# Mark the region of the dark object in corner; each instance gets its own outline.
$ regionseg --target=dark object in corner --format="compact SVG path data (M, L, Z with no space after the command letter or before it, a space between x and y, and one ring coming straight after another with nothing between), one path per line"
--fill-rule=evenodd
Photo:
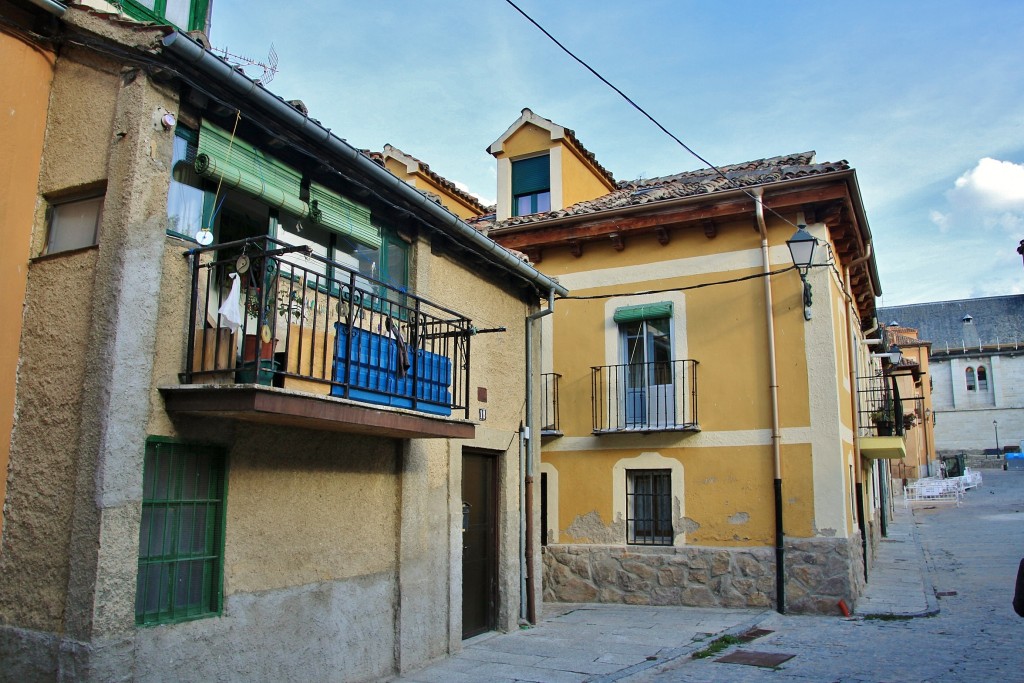
M1024 559L1022 559L1019 566L1016 582L1013 604L1014 611L1020 616L1024 618Z

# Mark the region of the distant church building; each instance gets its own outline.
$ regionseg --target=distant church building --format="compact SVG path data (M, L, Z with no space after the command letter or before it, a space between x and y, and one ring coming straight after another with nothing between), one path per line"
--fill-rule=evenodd
M921 340L931 342L930 365L935 425L936 450L939 456L963 452L975 454L1016 445L1024 438L1024 294L984 298L948 301L878 308L878 321L888 326L917 328Z

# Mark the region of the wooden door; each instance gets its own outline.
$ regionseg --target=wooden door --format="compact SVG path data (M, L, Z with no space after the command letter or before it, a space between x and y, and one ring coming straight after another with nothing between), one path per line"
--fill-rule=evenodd
M463 570L462 595L463 638L468 638L494 629L496 625L497 597L497 565L496 458L485 453L464 451L462 491L463 505Z

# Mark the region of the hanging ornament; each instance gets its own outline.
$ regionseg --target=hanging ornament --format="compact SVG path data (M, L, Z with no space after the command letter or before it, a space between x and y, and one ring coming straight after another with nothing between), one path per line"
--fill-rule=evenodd
M236 272L240 274L245 274L249 270L250 264L250 260L248 256L243 254L238 257L236 261L235 268Z
M195 238L196 242L203 246L209 246L214 240L212 232L208 227L204 227L196 233Z

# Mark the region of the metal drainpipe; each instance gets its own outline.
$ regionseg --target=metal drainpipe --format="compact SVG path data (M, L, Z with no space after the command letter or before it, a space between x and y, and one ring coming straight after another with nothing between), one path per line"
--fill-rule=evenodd
M31 3L58 17L62 17L68 8L61 3L50 0L30 0Z
M555 291L551 288L548 295L548 307L527 316L526 321L525 349L526 359L526 423L524 433L525 438L520 441L526 444L525 453L525 476L524 480L525 496L525 527L520 531L525 537L524 559L526 570L524 574L526 585L525 595L526 603L525 617L529 623L536 624L536 597L533 573L534 561L533 524L533 487L534 479L532 447L532 437L536 430L532 390L533 366L532 355L533 351L532 336L533 322L553 313Z
M774 493L776 559L776 591L777 611L781 614L785 614L785 555L782 496L781 451L781 435L779 423L778 394L774 320L767 231L762 200L763 191L760 187L753 190L756 197L755 210L760 237L764 278L764 285L770 378L769 384L772 419L772 429L771 436L774 467L773 489Z
M863 491L861 480L861 467L859 394L857 380L860 361L858 341L854 335L852 323L853 317L853 304L849 303L846 323L848 339L848 357L850 382L853 392L851 403L855 462L854 473L854 495L859 497ZM862 536L862 551L865 582L868 578L868 548L865 523L863 517L863 506L861 501L857 499L856 504L858 528ZM850 273L853 267L870 259L872 252L872 244L869 240L865 245L865 255L850 262L844 269L844 285L848 292L852 292ZM878 328L876 324L867 334Z

